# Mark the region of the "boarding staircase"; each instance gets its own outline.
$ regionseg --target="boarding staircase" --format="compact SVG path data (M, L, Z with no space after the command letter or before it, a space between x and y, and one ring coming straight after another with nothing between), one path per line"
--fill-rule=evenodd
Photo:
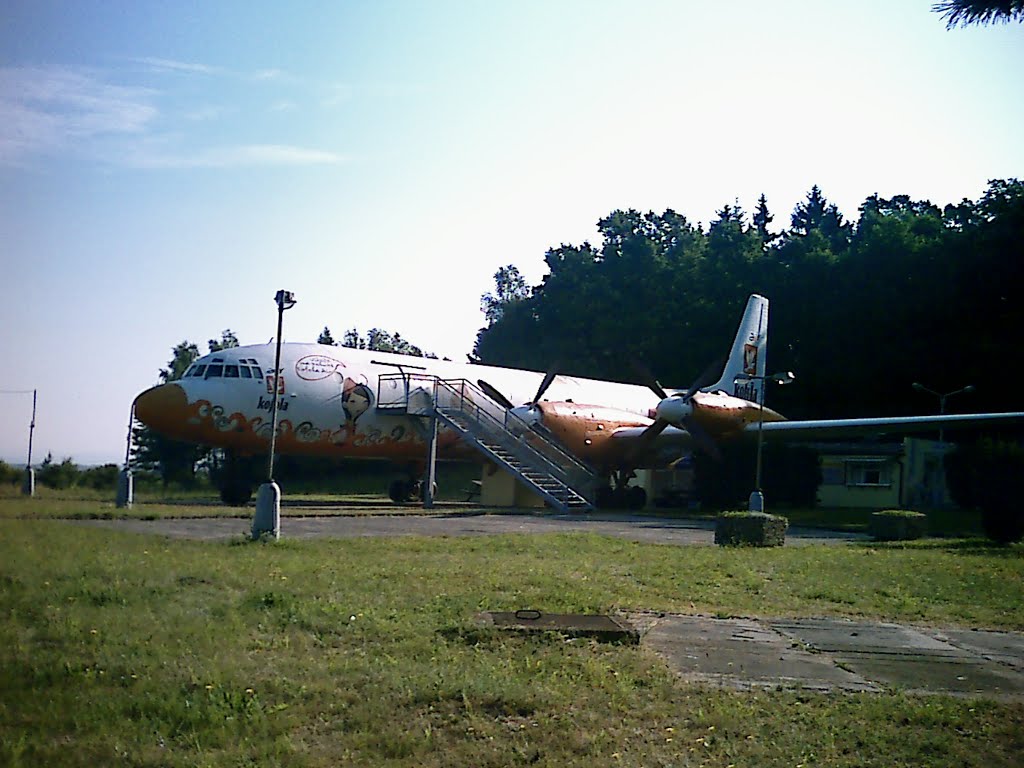
M596 472L566 451L542 425L530 425L490 398L482 389L467 379L448 379L407 372L381 376L378 389L377 410L423 417L435 417L491 462L508 472L552 506L562 512L582 512L594 509L593 492L597 485Z

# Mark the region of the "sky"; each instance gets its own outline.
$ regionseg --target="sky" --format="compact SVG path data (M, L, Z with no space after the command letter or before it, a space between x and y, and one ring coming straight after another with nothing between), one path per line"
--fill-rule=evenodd
M122 461L133 396L153 384L176 344L189 339L206 353L208 340L231 328L242 343L266 343L276 332L276 290L294 291L298 304L285 315L285 341L314 341L326 325L339 340L347 328L388 330L437 355L463 361L484 321L479 302L500 266L514 263L532 286L545 275L544 252L563 243L597 242L597 221L616 209L674 210L706 225L726 203L752 210L763 192L780 230L814 183L851 219L866 196L904 194L942 204L980 196L990 178L1024 177L1024 24L948 29L926 0L865 0L861 2L641 0L394 0L275 3L257 0L201 2L4 0L0 16L0 459L25 463L33 389L39 393L32 460L69 457L81 464Z

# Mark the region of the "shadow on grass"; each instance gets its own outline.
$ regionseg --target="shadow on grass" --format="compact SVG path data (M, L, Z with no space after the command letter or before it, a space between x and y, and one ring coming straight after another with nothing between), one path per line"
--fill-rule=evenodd
M859 545L878 550L888 549L893 550L910 550L940 551L955 555L980 556L1010 558L1024 558L1024 541L1012 544L1000 544L981 537L962 539L929 539L917 541L873 542L865 542Z

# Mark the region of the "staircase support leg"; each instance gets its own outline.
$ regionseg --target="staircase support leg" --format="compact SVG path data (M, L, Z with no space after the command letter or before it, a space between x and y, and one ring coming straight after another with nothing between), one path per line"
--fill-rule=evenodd
M436 469L438 427L438 418L435 409L431 414L429 426L428 457L426 475L422 495L424 509L432 509L434 505L434 493Z

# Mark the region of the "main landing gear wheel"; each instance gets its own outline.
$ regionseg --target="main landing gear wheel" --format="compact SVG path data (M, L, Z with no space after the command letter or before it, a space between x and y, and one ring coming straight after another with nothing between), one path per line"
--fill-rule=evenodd
M228 506L243 507L252 499L253 487L248 477L242 462L229 452L226 454L219 485L219 491L222 502Z
M600 509L618 509L641 510L646 506L647 494L644 488L639 486L630 486L615 488L604 486L598 490L596 498L596 506Z
M601 509L618 509L641 510L647 505L647 491L641 486L630 486L628 482L636 476L633 470L618 470L605 479L609 484L599 487L596 494L596 506Z
M391 500L397 504L402 504L406 503L412 499L415 484L405 480L397 479L390 482L388 494Z
M626 489L625 498L625 506L631 510L641 510L646 506L647 496L645 489L639 486L631 486Z
M389 486L389 496L394 503L399 504L403 504L412 501L420 501L423 497L423 490L424 482L417 480L410 480L396 479L391 482ZM435 482L434 487L435 496L437 491L437 485Z

